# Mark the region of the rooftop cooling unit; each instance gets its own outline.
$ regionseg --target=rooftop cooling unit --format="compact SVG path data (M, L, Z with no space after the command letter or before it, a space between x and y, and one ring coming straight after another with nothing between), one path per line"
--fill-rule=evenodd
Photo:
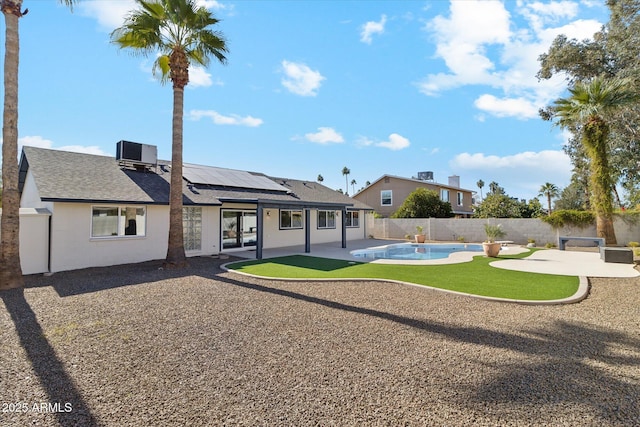
M422 172L418 172L418 179L421 180L433 181L434 178L433 173L432 171L426 171Z
M121 140L117 144L116 160L126 163L130 163L136 165L154 166L157 165L157 146Z

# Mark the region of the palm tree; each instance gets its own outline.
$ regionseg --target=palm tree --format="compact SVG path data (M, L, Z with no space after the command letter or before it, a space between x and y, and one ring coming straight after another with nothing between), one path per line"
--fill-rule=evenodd
M321 183L322 181L323 183L324 179L322 175L320 174L318 174L317 181Z
M345 166L342 170L342 173L345 177L345 183L346 185L345 190L345 194L348 195L348 176L350 173L350 169Z
M353 179L351 180L352 190L352 194L355 194L355 186L357 183L355 179Z
M480 190L481 199L483 198L482 193L482 188L483 188L485 184L483 180L481 179L479 180L478 180L476 184L477 186Z
M552 212L551 203L552 198L555 198L559 196L560 192L559 188L554 184L548 182L541 186L539 192L539 196L546 196L548 203L548 215L551 215Z
M20 287L24 286L19 250L19 229L20 223L19 216L20 196L18 188L18 82L19 60L19 19L26 14L28 10L22 11L23 0L0 0L0 8L5 18L4 94L2 161L2 189L4 204L0 228L1 239L0 248L0 290ZM72 8L76 0L61 0L61 2Z
M113 42L123 48L131 48L135 52L146 56L151 54L160 53L154 64L154 73L159 70L162 83L172 80L173 88L172 155L170 186L170 210L168 248L165 265L171 267L178 267L186 265L183 237L182 211L183 206L182 183L183 122L184 90L189 81L189 64L197 64L207 66L213 56L221 63L226 63L227 44L221 33L209 28L220 22L207 9L196 5L196 0L136 0L141 8L131 12L125 21L123 26L114 30L111 36Z
M617 244L613 222L613 205L612 190L614 186L609 161L608 141L609 131L608 121L611 113L622 107L638 100L638 95L631 90L632 85L628 81L620 79L606 79L602 77L597 77L587 82L579 82L569 89L570 96L556 100L551 108L555 124L561 127L572 131L581 133L581 142L590 160L590 184L592 208L595 212L596 218L597 237L604 237L607 245L613 245Z

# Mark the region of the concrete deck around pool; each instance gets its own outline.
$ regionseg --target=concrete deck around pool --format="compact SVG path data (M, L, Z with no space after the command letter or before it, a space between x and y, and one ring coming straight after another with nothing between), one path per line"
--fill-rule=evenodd
M567 250L563 251L552 249L547 249L534 252L531 256L524 259L514 260L498 260L490 264L495 267L499 268L538 273L587 277L635 277L640 276L640 272L629 264L606 263L600 259L599 253ZM304 245L263 250L263 258L272 258L297 254L361 262L368 262L430 265L465 262L480 254L479 252L458 252L445 259L433 260L412 260L408 261L388 260L369 260L353 257L350 252L357 249L362 249L398 243L406 243L406 241L368 239L364 240L349 241L346 248L341 248L339 243L316 244L312 245L310 253L305 254ZM248 259L255 259L255 251L232 252L231 254ZM528 250L519 246L508 246L506 253L516 254Z

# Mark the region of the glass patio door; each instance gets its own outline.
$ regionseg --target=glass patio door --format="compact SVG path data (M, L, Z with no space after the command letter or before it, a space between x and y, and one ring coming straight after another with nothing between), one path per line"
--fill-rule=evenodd
M257 218L256 211L232 210L222 210L222 249L230 249L256 246L257 236Z

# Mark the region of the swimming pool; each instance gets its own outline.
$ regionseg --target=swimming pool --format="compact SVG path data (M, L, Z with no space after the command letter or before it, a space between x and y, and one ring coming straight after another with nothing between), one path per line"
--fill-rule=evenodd
M350 252L352 256L359 258L370 259L418 260L426 260L443 259L455 252L471 251L472 252L483 252L482 244L467 244L463 243L457 244L429 244L407 243L400 243L379 247L356 250Z

